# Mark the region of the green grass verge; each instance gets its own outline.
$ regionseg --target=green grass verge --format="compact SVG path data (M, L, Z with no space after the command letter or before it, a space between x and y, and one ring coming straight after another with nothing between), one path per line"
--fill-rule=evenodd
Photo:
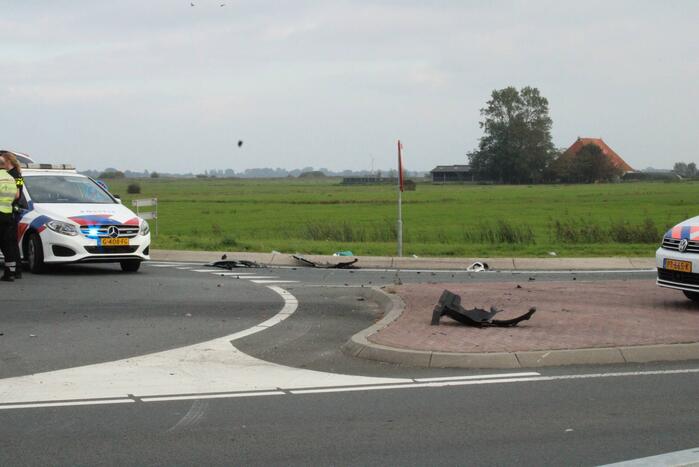
M423 256L547 256L551 251L561 256L649 256L653 254L663 233L674 224L699 213L699 182L677 183L638 183L583 185L513 186L445 185L418 184L417 191L403 193L404 254ZM272 251L330 254L339 250L350 250L359 255L394 255L396 251L396 189L388 186L341 186L338 179L320 180L148 179L108 181L111 191L120 195L129 207L133 198L157 197L160 201L159 235L154 239L154 248L241 251ZM127 195L126 185L136 182L141 186L141 194Z

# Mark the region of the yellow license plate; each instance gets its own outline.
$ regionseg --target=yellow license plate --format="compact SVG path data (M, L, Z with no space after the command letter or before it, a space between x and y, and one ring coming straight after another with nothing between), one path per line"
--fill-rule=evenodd
M691 273L692 271L692 263L689 261L683 261L667 259L665 261L665 269L682 272Z
M128 246L129 244L129 239L127 238L104 238L100 239L100 245L103 246Z

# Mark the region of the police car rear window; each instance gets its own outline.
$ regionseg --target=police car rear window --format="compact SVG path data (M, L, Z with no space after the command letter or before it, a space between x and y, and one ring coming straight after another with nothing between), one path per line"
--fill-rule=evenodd
M33 202L38 203L99 204L114 204L116 203L108 194L89 178L57 175L35 175L37 176L25 177L25 185Z

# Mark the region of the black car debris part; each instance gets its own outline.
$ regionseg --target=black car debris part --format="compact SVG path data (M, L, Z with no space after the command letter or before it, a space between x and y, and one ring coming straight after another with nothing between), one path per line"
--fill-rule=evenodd
M358 260L358 258L348 261L330 262L322 263L313 261L303 257L299 255L293 255L293 258L301 265L315 268L334 269L353 269L357 266L353 266Z
M447 290L444 290L438 302L433 311L431 325L439 325L441 317L445 315L465 325L477 327L509 327L516 326L520 321L529 320L536 311L535 307L530 308L528 312L518 317L507 320L497 320L493 319L495 315L504 310L499 310L494 307L488 310L478 308L466 309L461 305L461 297Z
M235 268L259 268L263 266L253 261L241 260L221 260L210 263L204 265L210 267L214 267L231 270Z

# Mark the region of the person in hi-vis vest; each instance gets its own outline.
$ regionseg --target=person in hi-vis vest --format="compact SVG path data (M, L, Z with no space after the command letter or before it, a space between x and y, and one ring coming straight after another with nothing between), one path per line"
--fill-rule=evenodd
M20 197L24 184L20 164L15 154L9 151L0 150L0 169L5 169L14 178ZM18 242L14 242L10 247L14 247L14 252L9 256L13 256L18 260L13 278L18 279L22 278L21 270L22 270L20 260L21 256ZM19 222L21 218L21 212L19 204L19 198L17 198L13 204L13 214L15 222L12 227L14 231L11 235L19 238L17 231Z
M4 272L0 280L13 282L18 259L15 253L17 240L16 236L15 223L15 219L13 213L13 204L19 196L19 191L16 184L15 178L4 169L0 169L0 249L4 257Z

